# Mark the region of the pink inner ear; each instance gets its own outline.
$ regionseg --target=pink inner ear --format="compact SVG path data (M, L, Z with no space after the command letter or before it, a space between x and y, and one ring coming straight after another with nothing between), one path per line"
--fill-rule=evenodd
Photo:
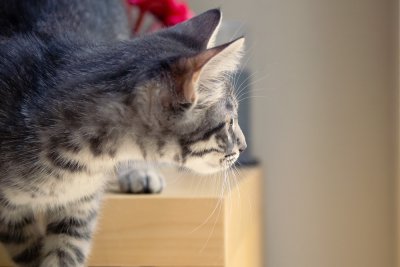
M188 76L182 84L183 88L182 88L185 101L189 103L195 103L197 99L197 89L196 91L197 82L196 77L199 76L195 73L197 72L192 72L192 73L188 75Z
M191 57L182 59L175 64L172 69L172 74L175 80L176 84L176 92L181 101L188 103L195 103L197 100L197 87L202 69L210 60L224 49L226 48L226 45L222 45L220 46L205 50Z
M184 69L186 69L187 73L185 80L182 85L183 87L182 89L184 94L185 100L191 103L195 103L197 99L197 87L202 69L213 57L223 50L223 47L218 47L216 48L208 49L184 61Z
M191 58L189 59L193 61L194 69L196 71L201 71L201 67L202 68L215 56L222 51L225 47L224 46L220 46L218 47L212 48L204 51L198 54Z

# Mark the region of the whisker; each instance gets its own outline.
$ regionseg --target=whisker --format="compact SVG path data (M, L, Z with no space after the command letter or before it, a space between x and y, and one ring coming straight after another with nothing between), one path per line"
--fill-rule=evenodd
M258 93L262 91L263 93L264 91L264 89L263 88L259 88L257 89L249 90L249 91L244 93L237 98L237 101L239 101L245 97L250 96L252 96L253 93Z
M248 56L246 60L242 65L239 71L240 72L235 72L233 75L234 80L234 84L233 85L235 89L237 86L238 81L239 82L236 78L242 74L245 69L245 68L250 61L250 59L251 59L253 55L249 55L251 56Z
M237 77L241 75L246 68L246 67L252 58L253 58L254 54L250 52L252 51L251 50L254 46L254 44L252 44L252 46L247 49L246 54L248 55L246 61L243 63L241 63L241 66L239 71L234 72L232 76L233 76L233 87L236 88L239 81L237 78Z
M254 92L254 90L260 90L260 88L254 88L253 86L255 85L266 78L266 76L261 76L263 77L258 78L250 83L243 87L238 94L237 98L240 98L247 93ZM249 90L245 90L249 88L252 88Z
M251 85L255 84L254 83L253 81L247 85L243 87L242 86L246 84L249 81L255 77L259 73L256 71L254 72L253 72L242 81L241 81L240 85L237 86L237 95L239 95L247 88ZM264 78L263 76L262 78Z
M237 102L239 103L247 99L257 99L258 100L260 98L265 98L268 96L262 95L260 96L254 96L246 97L242 99L239 101Z
M238 196L238 201L237 205L239 206L239 216L242 223L243 216L242 209L242 207L241 202L242 204L242 199L240 189L240 185L239 185L241 178L240 180L240 175L235 165L232 165L231 170L233 177L235 181L236 188L235 188L237 192Z
M200 250L200 252L203 252L206 247L207 247L208 243L211 238L212 234L214 233L215 227L219 217L220 217L221 211L223 207L222 208L223 201L222 203L223 196L222 194L218 201L216 207L218 207L218 214L217 214L211 231L204 245ZM211 219L210 215L209 218L210 219ZM215 208L214 211L215 213Z

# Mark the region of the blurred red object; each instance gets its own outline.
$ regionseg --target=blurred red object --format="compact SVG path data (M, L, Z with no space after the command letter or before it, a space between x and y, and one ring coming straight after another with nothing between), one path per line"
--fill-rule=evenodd
M145 13L150 13L164 26L168 27L184 21L194 16L194 14L188 6L186 2L182 1L172 0L127 0L127 4L135 6L139 8L139 15L135 23L133 30L134 34L138 33L142 24L144 17Z

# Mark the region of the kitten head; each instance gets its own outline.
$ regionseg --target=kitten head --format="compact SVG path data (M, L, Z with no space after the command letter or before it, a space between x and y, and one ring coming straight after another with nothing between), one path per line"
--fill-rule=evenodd
M177 143L178 151L174 152L173 160L180 165L201 173L209 173L225 169L234 163L246 146L246 142L237 120L238 104L231 84L229 80L232 74L237 68L242 54L244 43L244 38L240 38L225 44L214 46L215 39L221 20L221 14L219 10L210 10L188 21L155 34L147 39L150 46L157 46L156 41L163 45L157 57L158 64L152 69L153 77L142 84L137 99L141 105L140 112L144 122L148 124L148 129L157 132L156 136L166 142L173 142Z

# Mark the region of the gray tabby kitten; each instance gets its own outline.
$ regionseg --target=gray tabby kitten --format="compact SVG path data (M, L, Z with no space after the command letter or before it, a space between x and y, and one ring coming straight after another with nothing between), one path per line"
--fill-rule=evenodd
M126 160L170 163L202 173L211 173L225 169L232 165L247 145L237 122L238 105L228 80L229 74L236 70L243 48L243 38L214 47L214 40L221 18L220 10L210 10L182 24L132 40L124 40L128 35L125 13L119 1L60 0L40 0L32 1L2 1L0 12L0 240L17 266L84 266L89 250L97 215L107 180L105 173L112 171L116 163Z

